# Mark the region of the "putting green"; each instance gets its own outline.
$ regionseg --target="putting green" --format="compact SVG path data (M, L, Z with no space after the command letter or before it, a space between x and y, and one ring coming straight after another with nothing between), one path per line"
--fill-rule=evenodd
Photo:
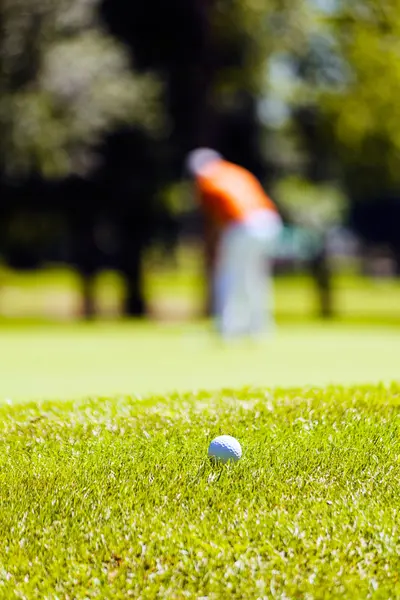
M400 379L400 331L386 327L351 326L339 323L327 325L315 324L281 326L272 340L258 344L243 342L224 347L205 326L173 326L122 322L110 323L40 325L2 328L0 350L0 399L18 401L44 399L69 399L91 395L106 396L122 394L139 395L227 387L256 386L289 387L305 385L348 384L387 382Z

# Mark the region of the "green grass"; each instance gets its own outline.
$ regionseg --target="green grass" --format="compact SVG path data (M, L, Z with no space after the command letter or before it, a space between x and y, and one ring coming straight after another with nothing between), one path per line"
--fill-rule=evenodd
M107 396L121 394L136 395L219 388L223 387L324 385L332 383L349 384L387 382L399 379L400 336L398 329L383 327L368 327L343 324L324 324L318 323L281 325L273 339L260 345L245 342L226 347L213 337L207 327L202 325L165 325L128 323L117 323L25 325L2 327L0 349L0 403L6 400L72 399L89 395Z
M276 280L276 316L279 327L275 338L260 348L243 343L225 349L212 337L208 325L187 319L199 305L201 286L198 263L190 255L181 257L179 269L152 267L147 275L147 289L152 307L157 313L175 320L169 323L141 323L111 320L88 324L70 321L71 314L79 313L78 279L72 271L48 270L30 275L1 270L0 312L0 400L69 399L90 395L147 394L251 385L264 386L291 386L388 382L399 378L400 335L400 283L393 281L376 282L340 272L335 279L335 297L339 316L328 324L316 319L316 297L311 280L304 276L281 277ZM123 294L123 283L115 274L105 273L98 280L98 302L104 314L113 314Z
M141 402L134 398L99 398L80 402L30 404L1 408L0 499L0 598L174 598L242 599L271 598L398 598L400 594L400 386L382 386L311 388L272 391L257 388L150 398ZM243 459L237 464L214 469L207 460L207 446L213 437L222 433L236 435L243 447Z
M30 273L20 273L0 269L0 321L23 317L45 319L69 319L80 315L82 307L79 278L73 271L66 269L51 269ZM400 326L400 280L387 279L375 280L339 270L334 277L334 300L337 311L337 320L352 325L356 324ZM181 257L177 268L150 264L146 270L145 287L152 312L165 318L184 319L200 313L204 295L201 266L198 259L189 254L189 258ZM275 313L280 324L315 321L318 310L318 301L313 282L308 275L278 276L275 281ZM95 287L99 312L107 318L117 315L125 292L123 281L116 273L104 272L97 279Z
M69 322L71 314L79 313L78 279L71 273L47 272L30 277L4 272L0 294L0 526L0 598L80 599L87 598L257 599L276 598L400 598L400 393L399 374L400 340L399 283L377 283L345 274L335 278L339 318L325 324L315 317L316 302L311 282L305 277L282 278L276 281L276 313L279 326L276 336L260 346L245 342L223 347L205 323ZM148 276L148 293L155 313L183 318L198 308L201 283L194 270L173 272L161 269ZM224 433L238 437L245 453L238 464L214 469L207 459L207 446L214 436ZM99 305L104 314L114 314L124 291L118 276L107 274L99 280ZM44 321L48 315L68 321Z

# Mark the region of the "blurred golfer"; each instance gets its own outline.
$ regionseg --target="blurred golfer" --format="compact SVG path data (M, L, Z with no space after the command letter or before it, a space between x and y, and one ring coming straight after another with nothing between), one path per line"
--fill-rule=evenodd
M271 277L271 262L273 249L282 228L282 222L275 205L266 194L257 179L247 170L226 160L214 150L206 148L198 148L190 153L187 160L187 167L190 175L194 178L202 206L212 225L217 225L219 229L214 274L214 308L218 329L222 336L226 338L248 335L257 337L273 328Z

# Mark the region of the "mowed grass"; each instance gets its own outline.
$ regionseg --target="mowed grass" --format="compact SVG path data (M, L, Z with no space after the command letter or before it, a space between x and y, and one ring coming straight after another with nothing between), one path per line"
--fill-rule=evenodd
M206 598L210 599L235 598L400 598L400 385L383 386L308 388L274 391L257 388L154 397L141 401L134 397L100 398L78 402L29 404L1 408L0 437L2 450L0 454L0 598ZM235 435L243 446L243 457L237 465L213 467L207 459L208 443L219 434Z
M375 281L339 270L334 279L334 300L338 315L331 322L323 322L317 318L317 297L311 278L305 275L277 277L275 281L275 313L278 326L276 335L261 346L244 343L223 347L211 332L209 323L197 321L204 296L199 257L186 249L179 254L178 267L150 262L146 274L147 294L155 320L141 323L116 319L124 291L122 280L114 273L103 273L97 281L97 303L103 320L88 324L70 320L80 316L81 300L78 275L65 269L49 269L31 274L0 270L0 403L6 400L72 399L89 395L148 394L226 387L259 386L290 386L389 382L400 378L400 283L394 280Z
M242 341L228 345L222 344L207 324L164 324L127 322L98 324L28 324L2 326L0 330L0 403L47 399L74 399L86 396L145 395L227 387L234 388L249 386L286 387L307 385L350 384L388 382L400 379L400 330L396 328L372 326L360 326L336 323L281 324L272 338L261 343Z

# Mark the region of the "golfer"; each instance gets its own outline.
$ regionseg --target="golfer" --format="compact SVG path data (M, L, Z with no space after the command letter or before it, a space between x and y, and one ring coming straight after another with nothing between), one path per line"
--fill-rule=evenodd
M229 339L240 336L260 336L271 331L273 327L272 303L271 268L273 250L282 228L282 220L275 205L265 192L256 178L247 170L226 160L216 151L206 148L199 148L191 152L187 159L188 172L195 182L201 204L211 224L218 227L218 236L216 258L214 269L214 311L218 330L223 337Z

